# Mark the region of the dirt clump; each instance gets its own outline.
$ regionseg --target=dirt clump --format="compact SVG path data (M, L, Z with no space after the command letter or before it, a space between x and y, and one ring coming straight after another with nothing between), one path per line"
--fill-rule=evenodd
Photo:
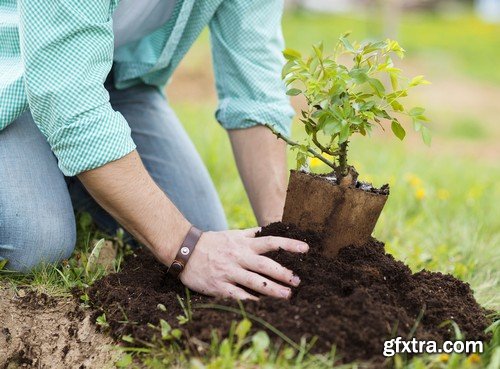
M73 298L55 298L43 293L38 293L21 289L16 293L10 289L0 287L0 369L29 368L45 368L49 369L68 368L111 368L117 358L118 352L112 349L113 342L111 338L97 332L91 321L88 311L82 310Z
M449 275L424 271L413 274L407 265L385 253L383 244L373 239L362 246L350 246L341 250L336 258L330 259L322 256L322 240L317 234L302 232L289 225L275 223L261 230L258 236L281 236L307 241L312 249L305 255L290 254L284 251L272 252L269 256L298 274L302 281L289 301L266 297L257 302L249 301L243 303L245 311L266 321L297 343L303 337L310 338L319 337L312 352L328 352L334 344L344 361L382 359L383 341L397 335L407 339L412 331L417 339L441 341L455 338L451 325L440 325L446 320L455 320L468 340L486 340L485 330L490 323L483 308L476 302L469 285ZM105 312L112 336L119 339L123 335L130 335L138 341L150 341L160 332L147 324L159 325L160 318L183 330L185 337L210 343L212 329L223 335L227 334L232 320L242 320L240 314L199 306L204 304L223 305L238 308L238 304L233 301L212 298L191 292L192 321L180 326L177 317L184 314L176 296L185 296L185 287L178 281L169 277L166 267L157 262L148 251L140 250L129 257L121 272L109 275L96 283L88 292L96 310L95 317ZM254 323L254 329L265 329L257 323ZM166 311L159 308L159 303L166 307Z

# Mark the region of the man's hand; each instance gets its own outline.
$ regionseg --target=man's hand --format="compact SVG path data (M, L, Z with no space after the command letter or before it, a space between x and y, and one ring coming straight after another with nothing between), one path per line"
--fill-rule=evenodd
M262 294L282 298L289 298L291 294L291 289L283 285L298 286L300 279L292 272L270 258L260 255L267 252L282 249L290 252L299 253L307 252L309 248L307 244L300 241L278 237L265 237L255 238L255 234L259 228L240 231L236 230L219 232L207 232L202 235L190 259L180 277L182 282L191 289L208 295L241 299L258 299L238 286L242 286ZM270 279L283 283L284 285L275 282Z
M282 140L278 140L274 134L265 126L256 126L249 128L228 131L238 169L259 225L264 226L273 222L280 221L282 217L286 194L287 180L286 145Z
M242 299L255 297L235 285L239 284L262 294L285 298L290 296L290 289L272 281L265 276L289 285L296 286L299 282L292 272L284 268L274 261L259 254L280 248L294 252L306 252L309 246L302 242L283 238L273 237L254 238L257 229L241 231L207 232L202 235L185 269L181 275L181 281L194 290L208 295L225 296ZM154 182L144 167L138 153L135 151L127 156L98 168L80 174L79 178L98 203L113 216L137 239L151 250L158 260L164 264L170 266L191 225L162 191Z

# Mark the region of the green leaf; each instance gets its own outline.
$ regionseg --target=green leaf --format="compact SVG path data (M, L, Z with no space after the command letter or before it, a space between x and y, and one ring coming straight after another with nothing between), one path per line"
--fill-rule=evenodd
M169 323L162 319L160 320L161 334L163 340L167 340L171 338L170 333L172 330L172 329Z
M252 338L252 342L254 350L258 353L262 353L264 351L268 348L270 344L270 340L268 335L263 331L258 331Z
M368 111L372 109L375 105L376 103L373 101L366 101L368 102L364 102L359 108L360 111Z
M323 43L321 42L317 45L313 45L313 49L316 55L319 59L322 59L323 55L323 49L324 51Z
M403 105L396 100L392 100L390 104L392 108L396 111L404 111L404 109Z
M373 89L377 96L382 97L385 93L385 88L379 79L372 78L368 80L368 82Z
M375 115L382 118L391 120L391 117L387 112L386 110L377 110L373 112L375 113Z
M323 129L323 132L328 135L332 136L340 132L342 125L340 121L336 120L329 120L325 125Z
M85 269L85 273L87 276L90 272L95 270L97 266L98 259L102 248L104 247L105 243L105 239L103 238L98 241L95 245L90 255L89 255Z
M427 122L429 121L427 117L424 115L419 115L415 117L413 117L417 120L423 122Z
M109 327L109 324L107 322L105 313L103 313L103 314L96 318L96 324L106 328L107 327Z
M246 337L250 330L252 325L251 321L247 319L243 319L237 326L235 332L237 337L240 342Z
M292 96L296 96L302 93L301 89L293 88L289 90L286 93L287 95Z
M405 52L405 50L401 47L397 41L393 40L387 40L388 46L388 51L390 51L396 53L401 59L404 58Z
M282 79L286 79L284 78L289 74L290 74L292 68L296 65L294 60L289 60L285 65L282 70Z
M134 341L133 337L129 335L123 335L122 338L122 340L129 343L133 343Z
M395 118L391 123L391 128L396 137L402 140L405 138L406 134L405 130L401 125Z
M129 367L132 363L133 362L132 355L130 354L123 354L120 360L115 363L115 367L116 366L120 368L124 368Z
M286 48L283 52L284 57L288 60L293 60L302 58L302 57L301 53L296 50L288 48Z
M409 85L410 87L414 87L420 85L430 84L430 82L426 80L425 80L423 75L419 75L421 76L417 76L412 79Z
M185 317L187 316L181 315L179 315L175 318L178 320L179 324L183 325L189 322L189 318Z
M353 46L347 38L348 33L347 35L342 36L340 39L340 41L346 49L347 50L351 52L355 52L355 50Z
M4 260L0 260L0 271L4 269L8 261L7 259L2 259Z
M430 146L431 144L432 139L431 134L429 128L423 125L421 127L421 132L422 138L424 142L427 146Z
M365 69L355 68L349 72L349 76L354 79L356 83L360 84L364 83L368 80L368 76Z
M408 114L412 117L416 117L422 115L425 111L425 109L421 107L415 107L411 109Z
M350 126L349 124L345 124L342 128L339 135L339 144L342 143L344 143L349 137L351 132L350 131Z
M303 168L303 167L307 167L307 160L308 156L302 152L300 151L297 152L296 161L297 165L296 169L299 170Z
M386 46L386 42L382 41L375 43L369 43L363 47L363 54L369 54L375 51L379 51L380 50Z
M182 331L179 329L173 329L171 333L171 336L176 339L179 340L182 336Z

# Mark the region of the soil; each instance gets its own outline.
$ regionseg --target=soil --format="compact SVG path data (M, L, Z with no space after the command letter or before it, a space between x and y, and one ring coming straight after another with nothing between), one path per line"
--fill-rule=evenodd
M390 193L390 188L388 184L383 184L380 188L374 187L372 183L360 181L356 177L353 184L355 188L368 192L376 194L384 195L388 196ZM334 172L324 174L308 173L309 175L326 179L327 180L336 183L337 179Z
M112 339L96 331L89 314L80 308L73 298L55 298L42 293L20 289L16 294L10 289L0 289L0 369L29 368L61 369L66 368L111 368L117 357L117 351L111 351Z
M303 282L294 291L290 302L263 296L258 302L248 301L243 303L246 313L260 317L296 342L303 337L310 339L316 335L319 339L313 347L312 352L327 352L335 344L343 362L358 360L382 360L383 341L393 336L407 338L413 329L415 338L441 341L454 338L452 326L439 326L443 322L450 319L458 324L468 340L484 340L488 338L483 332L490 323L485 315L486 311L476 302L469 286L449 275L424 271L413 274L407 266L384 252L383 244L373 239L363 246L343 248L335 259L324 258L320 239L315 233L305 233L281 223L274 223L261 231L257 236L284 236L309 242L311 249L307 255L290 254L281 250L268 255L297 273ZM183 314L177 296L185 296L185 289L180 282L169 277L166 268L158 263L148 251L140 250L129 257L121 272L107 276L96 283L88 292L94 304L95 317L105 312L112 336L118 339L123 335L132 335L137 342L158 339L159 332L147 323L158 325L161 318L182 330L189 346L202 352L205 343L210 342L212 329L223 336L227 334L232 320L242 320L241 315L214 308L201 308L200 304L224 305L238 308L238 304L233 301L211 298L191 292L193 317L189 323L180 326L176 317ZM254 321L254 329L265 329ZM158 308L158 304L165 305L166 311ZM269 331L270 336L279 341L278 337Z

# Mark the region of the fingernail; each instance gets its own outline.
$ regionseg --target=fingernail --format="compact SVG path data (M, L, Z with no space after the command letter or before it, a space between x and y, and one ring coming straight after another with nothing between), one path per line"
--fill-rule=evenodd
M281 298L282 297L288 299L290 296L291 292L292 291L288 289L284 289L280 291Z
M304 253L308 251L309 250L309 246L307 244L303 243L302 243L298 245L297 246L297 250L302 253Z
M292 285L297 286L300 284L300 279L299 277L295 275L295 276L292 277L291 281Z

